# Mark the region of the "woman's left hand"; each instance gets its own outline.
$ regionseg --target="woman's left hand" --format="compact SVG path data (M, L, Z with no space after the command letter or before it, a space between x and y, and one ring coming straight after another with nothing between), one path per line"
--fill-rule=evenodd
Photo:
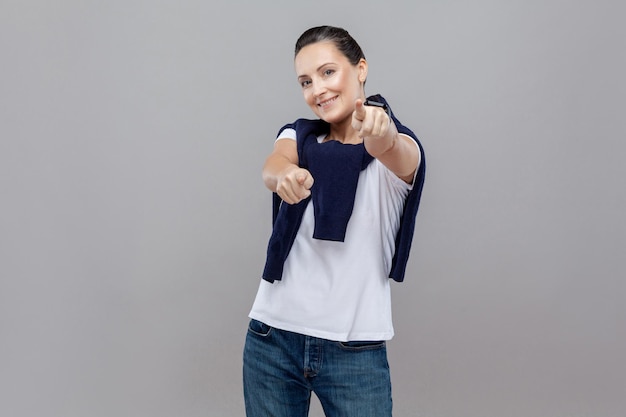
M415 171L420 164L421 156L414 140L405 135L399 135L396 126L392 121L383 108L376 106L365 106L362 99L357 99L352 117L352 126L363 139L364 146L369 154L381 162L401 179L408 183L412 183Z
M390 130L391 123L391 119L383 109L379 107L369 106L365 106L363 100L357 98L355 105L355 109L352 116L352 126L358 133L361 138L382 138L386 137Z

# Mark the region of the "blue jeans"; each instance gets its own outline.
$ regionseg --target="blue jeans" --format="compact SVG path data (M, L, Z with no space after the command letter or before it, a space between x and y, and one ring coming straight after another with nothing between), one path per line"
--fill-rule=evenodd
M276 329L254 319L250 321L244 349L243 364L243 377L246 412L247 417L307 417L312 391L317 395L327 417L388 417L392 415L391 383L385 342L336 342Z

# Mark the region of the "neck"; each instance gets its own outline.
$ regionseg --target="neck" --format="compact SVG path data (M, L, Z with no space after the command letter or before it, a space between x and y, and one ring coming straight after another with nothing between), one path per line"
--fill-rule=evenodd
M352 117L350 116L343 121L339 123L335 123L331 124L329 134L326 140L335 140L347 144L357 144L362 142L364 140L358 136L357 131L353 129L352 124Z

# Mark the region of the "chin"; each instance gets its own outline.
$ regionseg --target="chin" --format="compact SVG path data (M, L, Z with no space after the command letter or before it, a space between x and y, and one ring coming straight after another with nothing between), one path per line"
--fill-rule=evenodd
M334 112L325 113L318 110L320 109L314 109L313 111L316 116L320 119L328 123L336 123L341 120L341 116L339 113L332 111Z
M326 115L320 118L328 123L333 124L339 124L344 121L348 118L342 115L330 114L331 115Z

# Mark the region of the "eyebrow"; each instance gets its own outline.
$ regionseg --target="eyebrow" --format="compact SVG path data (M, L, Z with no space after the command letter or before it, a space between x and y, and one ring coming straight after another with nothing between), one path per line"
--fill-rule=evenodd
M319 66L316 70L316 72L323 68L324 67L331 64L335 64L332 62L328 62ZM298 80L308 77L307 75L301 75L297 77Z

